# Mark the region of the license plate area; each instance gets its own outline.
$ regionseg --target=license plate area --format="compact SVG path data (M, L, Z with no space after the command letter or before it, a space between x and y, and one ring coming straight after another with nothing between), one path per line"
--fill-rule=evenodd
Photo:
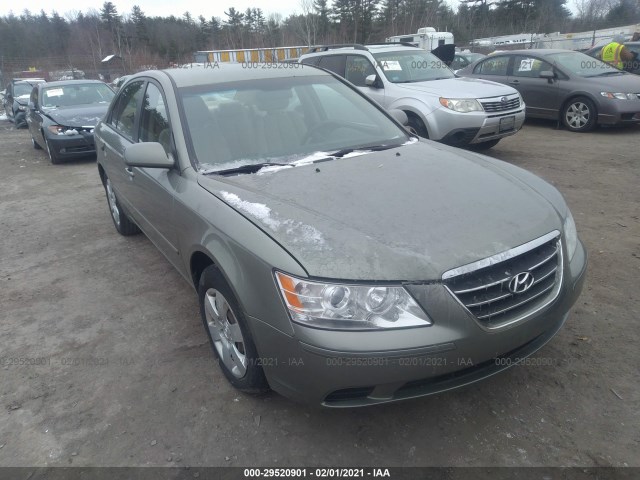
M515 127L515 116L508 116L500 119L499 124L499 132L503 132L513 130Z

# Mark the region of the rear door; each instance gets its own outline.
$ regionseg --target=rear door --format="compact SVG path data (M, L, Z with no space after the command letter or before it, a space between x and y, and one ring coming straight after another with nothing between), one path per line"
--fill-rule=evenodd
M540 77L540 73L544 71L550 71L554 72L554 67L547 62L537 57L529 55L515 55L514 60L511 66L511 73L508 80L508 84L519 91L523 98L526 104L526 112L528 116L532 116L544 118L557 118L559 105L559 96L558 79L550 79Z

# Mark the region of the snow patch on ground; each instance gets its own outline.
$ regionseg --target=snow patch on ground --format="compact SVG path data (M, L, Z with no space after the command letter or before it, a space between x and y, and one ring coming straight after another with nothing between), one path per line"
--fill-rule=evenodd
M3 113L4 114L0 114L0 121L4 121L8 120L7 115Z

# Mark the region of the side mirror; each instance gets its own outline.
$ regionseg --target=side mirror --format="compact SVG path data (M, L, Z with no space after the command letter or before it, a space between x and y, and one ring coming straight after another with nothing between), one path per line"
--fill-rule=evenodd
M28 104L28 106L29 110L33 111L37 110L37 104L33 102L30 101Z
M388 112L394 119L404 126L407 126L409 122L407 114L403 111L398 109L390 109Z
M365 78L365 84L370 87L375 88L381 88L381 86L377 75L373 74L369 75Z
M153 168L165 168L169 169L173 167L175 163L173 158L167 155L163 146L157 142L144 142L130 145L125 149L124 154L125 165L132 167Z
M542 71L539 73L539 77L547 79L549 83L551 83L553 79L557 78L556 77L555 73L552 71Z

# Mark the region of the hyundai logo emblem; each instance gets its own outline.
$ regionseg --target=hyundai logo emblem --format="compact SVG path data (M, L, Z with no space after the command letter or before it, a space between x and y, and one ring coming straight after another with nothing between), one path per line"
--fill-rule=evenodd
M509 289L512 293L522 293L530 289L534 282L534 276L529 272L521 272L511 278L508 285Z
M500 100L502 104L507 103L507 97L502 97Z

